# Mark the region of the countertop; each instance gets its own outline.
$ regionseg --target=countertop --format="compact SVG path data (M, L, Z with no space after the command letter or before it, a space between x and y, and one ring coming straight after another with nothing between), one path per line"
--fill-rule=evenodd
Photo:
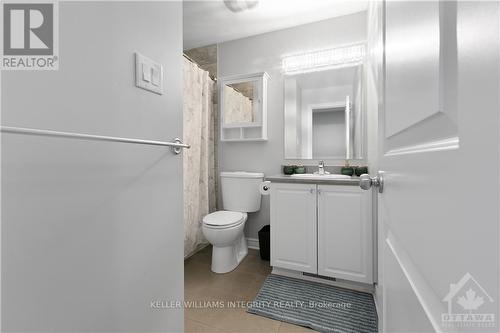
M265 180L273 182L290 183L321 184L338 185L359 186L359 177L354 176L349 179L320 179L302 178L298 176L293 176L281 174L270 176L265 178Z

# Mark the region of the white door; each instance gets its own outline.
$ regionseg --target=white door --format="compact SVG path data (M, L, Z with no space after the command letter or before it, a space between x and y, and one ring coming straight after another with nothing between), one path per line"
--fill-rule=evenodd
M373 283L372 265L373 264L371 206L371 193L362 190L358 187L350 186L326 185L318 185L318 275L326 276L366 283Z
M499 19L499 2L391 2L385 3L385 105L379 114L379 168L384 171L385 185L384 192L378 195L378 225L380 236L378 302L382 326L382 332L498 331L499 323L493 328L457 327L464 322L448 322L448 313L495 314L498 322L499 268ZM449 295L451 283L456 284ZM465 295L471 289L475 294ZM491 324L480 322L471 325Z
M271 187L270 201L271 227L271 266L317 274L317 228L316 205L316 185L312 184L298 184L274 183Z

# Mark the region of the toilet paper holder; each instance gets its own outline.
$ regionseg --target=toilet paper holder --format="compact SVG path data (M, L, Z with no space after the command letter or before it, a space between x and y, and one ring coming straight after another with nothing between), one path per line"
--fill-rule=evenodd
M260 183L259 190L262 195L269 195L270 185L271 187L271 182L269 181L264 181Z

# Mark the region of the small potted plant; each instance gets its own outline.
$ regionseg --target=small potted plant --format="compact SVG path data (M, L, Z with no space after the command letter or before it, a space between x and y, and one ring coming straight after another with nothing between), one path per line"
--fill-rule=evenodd
M363 174L368 174L368 167L366 166L356 166L355 169L355 173L357 177L358 175L358 177L362 175Z
M306 172L306 168L302 165L297 165L296 167L295 165L294 173L297 174L305 174Z
M284 165L283 168L283 173L286 175L292 175L294 173L296 166L294 165Z
M341 169L341 174L344 175L352 176L354 173L354 168L349 165L349 161L347 160L345 160L345 164Z

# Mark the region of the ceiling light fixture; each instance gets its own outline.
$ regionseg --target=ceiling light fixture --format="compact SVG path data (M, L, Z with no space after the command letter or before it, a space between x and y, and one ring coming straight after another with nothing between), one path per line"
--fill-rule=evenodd
M224 0L224 3L227 8L231 11L235 13L244 11L252 9L258 5L259 1L260 0Z
M282 61L282 69L285 74L294 74L317 71L350 66L360 64L364 61L365 51L365 44L356 44L343 47L326 49L317 51L288 56L284 57Z

